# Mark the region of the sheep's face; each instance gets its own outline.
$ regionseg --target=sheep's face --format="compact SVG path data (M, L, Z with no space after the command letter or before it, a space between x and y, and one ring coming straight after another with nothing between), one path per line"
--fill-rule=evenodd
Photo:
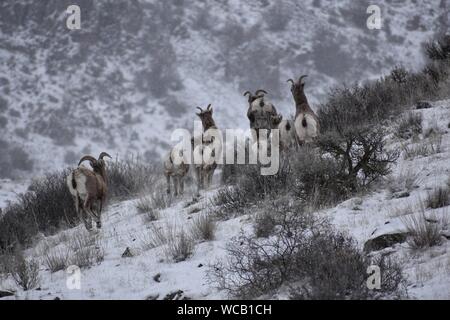
M292 84L291 89L291 91L294 97L296 97L304 94L304 89L305 83L301 83L297 82L297 83Z
M211 126L215 126L215 124L212 116L213 114L213 110L209 105L208 108L205 110L201 110L201 112L195 114L200 118L204 129L210 128Z
M304 93L304 90L305 82L302 80L308 76L306 75L301 75L297 81L291 80L293 79L289 79L286 81L291 83L291 92L295 101L297 105L304 103L307 103L307 99Z
M95 172L96 170L100 172L105 166L105 161L102 159L97 160L95 163L93 163L91 161L91 165L94 170Z
M252 110L256 110L261 109L265 106L264 96L255 96L251 97L253 98L251 102L250 101L250 106Z

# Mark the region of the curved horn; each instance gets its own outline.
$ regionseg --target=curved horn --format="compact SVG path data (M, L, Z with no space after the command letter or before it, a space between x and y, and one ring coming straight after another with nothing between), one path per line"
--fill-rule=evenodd
M309 76L307 75L302 75L299 79L299 83L302 83L302 80L307 77Z
M210 103L207 107L207 110L211 110L211 105Z
M201 114L203 111L203 109L199 107L195 107L200 110Z
M109 153L103 152L99 155L99 159L98 157L99 160L106 156L107 157L111 159L113 158L108 154Z
M261 92L264 92L262 93L266 94L268 93L264 90L260 89L256 91L255 94L256 95L257 95Z
M93 163L98 162L96 161L98 160L93 157L89 155L84 155L86 156L83 156L80 160L78 164L79 167L82 162L87 160L93 162Z
M285 82L289 82L287 83L291 82L292 85L294 85L294 80L290 78L291 79L289 79Z
M251 96L252 95L250 91L246 91L243 95L243 96L250 95Z

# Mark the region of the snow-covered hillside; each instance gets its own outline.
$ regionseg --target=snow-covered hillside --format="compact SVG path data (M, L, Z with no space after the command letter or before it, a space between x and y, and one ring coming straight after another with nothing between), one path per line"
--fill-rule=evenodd
M377 1L382 13L383 25L381 30L369 30L366 26L368 1L285 0L281 2L264 0L194 1L173 0L169 1L144 0L136 1L49 0L43 1L21 0L8 0L0 2L0 146L4 151L0 156L0 177L13 177L28 170L37 173L59 166L75 164L81 153L107 151L122 158L130 154L138 154L148 160L155 160L168 148L167 140L175 127L191 128L195 107L213 103L219 128L247 128L246 101L241 92L262 88L268 90L278 109L286 116L295 112L286 79L309 73L307 89L312 102L317 103L332 85L381 76L396 65L418 70L422 65L421 44L432 36L448 29L447 5L445 0L415 1ZM78 4L82 10L81 30L67 30L65 11L69 4Z
M57 297L64 299L157 299L172 298L217 299L227 298L226 294L208 281L207 272L210 264L226 258L226 245L234 237L243 232L249 234L253 232L253 215L249 214L225 221L219 221L214 240L196 242L192 257L177 263L165 255L164 246L151 247L150 243L155 231L172 227L179 236L183 230L189 230L193 221L211 207L210 200L221 186L217 185L203 194L198 202L192 201L192 190L161 212L156 221L150 221L136 209L138 198L111 204L104 215L104 228L98 233L89 236L82 225L50 237L42 237L33 248L26 251L28 255L40 259L52 252L62 252L76 239L84 239L103 254L103 261L88 268L83 268L81 274L81 289L69 290L66 284L69 275L63 270L53 273L41 266L40 272L41 282L38 290L24 291L18 290L11 299L53 299ZM329 218L333 225L356 239L362 250L366 241L380 235L404 232L408 216L421 214L421 204L432 190L450 183L450 123L450 100L432 102L433 108L409 111L423 115L423 132L418 140L402 141L395 137L396 129L395 124L390 129L388 147L404 150L405 146L412 147L429 140L424 135L433 132L441 137L440 148L430 152L422 152L413 156L405 156L405 150L393 169L392 175L387 182L371 192L345 201L332 208L320 210L315 215ZM378 253L395 257L403 266L407 279L408 296L413 299L450 299L450 206L436 209L425 209L425 217L441 222L444 230L442 244L424 249L413 250L407 241L388 246ZM10 278L0 283L0 289L17 289ZM287 298L287 292L277 292L276 298ZM127 247L132 257L121 257ZM413 177L412 182L405 187L405 179Z

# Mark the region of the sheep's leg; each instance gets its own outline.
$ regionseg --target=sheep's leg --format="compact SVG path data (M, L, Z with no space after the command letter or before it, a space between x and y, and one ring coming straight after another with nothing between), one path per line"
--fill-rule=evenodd
M201 183L202 178L201 173L201 169L200 167L195 169L196 175L197 189L197 193L198 197L200 195Z
M87 218L86 220L89 225L90 226L86 225L86 228L90 231L92 228L92 220L93 218L96 222L96 215L93 210L93 199L89 196L87 196L83 206L87 216Z
M205 170L204 176L204 180L205 186L204 184L205 189L209 188L210 184L210 174L211 170Z
M80 205L79 207L80 200L78 196L74 196L73 199L74 201L76 214L77 214L79 218L82 218L80 214Z
M76 210L79 218L83 223L88 231L90 231L92 228L92 223L84 207L84 205L82 199L78 196L75 198L74 196L75 206Z
M180 177L180 192L182 196L184 193L184 177Z
M101 214L100 210L95 203L92 203L90 210L92 218L93 219L95 223L97 228L100 229L101 227Z
M92 221L91 217L87 211L83 208L82 211L82 220L84 224L86 229L89 231L93 230L92 229Z
M214 170L210 170L208 176L208 186L211 186L212 185L212 181L214 172Z
M206 172L203 167L202 169L201 167L201 189L205 189L206 179Z
M100 201L99 203L99 207L95 216L96 227L99 229L101 229L102 224L101 223L101 212L102 214L103 201Z
M174 193L176 197L178 196L179 192L178 185L178 181L179 177L177 176L176 176L172 177L172 178L174 186Z
M166 175L167 187L167 194L170 194L171 193L170 182L170 175Z
M179 176L177 176L177 191L179 196L182 195L181 186L181 179L183 179Z

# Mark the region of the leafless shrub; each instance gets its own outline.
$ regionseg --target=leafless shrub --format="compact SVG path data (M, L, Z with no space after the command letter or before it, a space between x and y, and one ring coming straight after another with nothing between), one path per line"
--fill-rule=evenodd
M158 220L160 216L159 210L155 208L155 205L152 197L145 195L138 199L136 203L136 208L137 208L139 212L144 214L144 218L146 222L150 222Z
M194 239L181 228L175 233L168 233L168 241L164 249L166 256L171 259L175 262L179 262L184 261L191 256L195 247Z
M434 217L427 218L425 215L425 211L423 206L419 214L411 215L407 217L403 217L402 221L405 225L410 236L408 242L411 247L415 249L420 249L434 246L442 244L442 238L441 233L443 226L445 223Z
M160 192L158 191L152 194L151 193L151 198L154 208L159 209L165 209L169 207L170 207L173 202L173 200L172 196L164 192Z
M212 265L209 274L209 280L228 292L233 298L255 298L268 294L275 293L281 286L286 285L292 289L291 298L306 299L367 299L396 294L403 279L399 265L383 263L383 272L389 275L389 280L379 293L374 293L368 290L366 283L367 277L367 268L372 262L363 253L359 251L351 238L333 230L328 224L314 219L311 215L305 214L297 204L286 205L280 209L279 204L274 204L274 208L281 216L271 237L256 239L252 236L242 234L231 242L227 248L229 260Z
M254 226L254 230L256 237L267 237L271 235L274 231L277 222L273 214L273 213L268 210L263 210L262 212L258 212L255 217Z
M153 223L151 223L148 231L141 237L142 247L145 250L147 250L159 247L165 245L168 241L167 237L167 233L171 233L173 231L169 230L172 226L168 224L164 226L160 226Z
M27 260L21 253L16 253L12 260L12 264L9 271L15 283L19 286L25 291L33 289L37 287L40 281L39 276L39 264L37 260L31 259Z
M4 213L0 219L0 250L5 249L12 248L17 245L21 245L25 246L30 244L34 236L39 232L46 234L53 234L59 230L62 224L73 226L78 222L78 217L75 211L72 198L67 188L65 179L69 171L59 171L47 175L32 182L28 191L24 194L20 194L17 202L12 204L5 209Z
M427 208L431 208L434 209L449 206L450 204L450 188L446 186L442 186L437 188L431 192L428 192L428 194L425 203Z
M180 262L186 260L193 253L195 245L194 240L191 235L187 234L183 228L180 228L173 224L167 223L159 226L155 224L151 224L149 233L145 234L142 240L143 248L144 250L162 247L166 258L175 262Z
M274 175L264 176L260 174L260 167L256 165L243 166L239 170L239 177L233 187L228 187L219 191L213 200L213 204L219 207L215 209L215 215L222 219L238 214L243 214L250 207L265 199L277 199L281 193L290 195L299 200L324 205L332 204L347 197L351 192L349 185L348 175L341 171L342 165L337 161L318 152L313 148L306 146L298 150L294 150L289 154L281 158L278 172Z
M365 186L390 173L390 165L396 162L399 154L397 150L386 150L384 140L385 134L383 129L379 127L366 127L356 126L346 127L341 123L336 122L333 130L323 134L320 138L319 145L325 152L329 152L333 157L341 163L344 171L341 173L345 175L352 190L356 190L360 185Z
M428 55L429 59L434 60L445 60L450 59L450 35L446 35L440 39L433 41L428 42L425 47L427 55Z
M53 273L58 271L63 270L68 266L68 262L70 257L70 253L67 249L57 248L59 249L49 250L45 253L43 257L44 261L44 265Z
M242 214L251 199L247 198L245 194L238 187L234 187L226 186L218 191L212 200L212 204L219 207L213 210L213 214L218 218L222 220L228 219L237 214Z
M430 138L435 138L435 139L442 135L442 131L440 130L437 122L435 118L427 127L424 131L423 134L423 136L425 139Z
M13 255L5 253L4 254L0 254L0 280L6 278L10 271L12 264Z
M344 300L353 299L360 300L365 299L398 298L406 295L405 279L400 265L389 258L383 257L377 258L372 261L365 255L358 250L355 241L346 235L332 230L326 233L316 233L308 240L308 244L296 256L295 273L307 278L302 284L292 286L291 292L291 299L310 300ZM382 282L380 290L369 290L367 286L367 268L373 264L380 268Z
M396 128L395 135L399 138L406 140L417 136L422 133L422 122L423 118L421 113L410 112L407 116L401 117L398 123Z
M69 261L69 265L75 265L81 268L88 268L94 265L102 262L104 258L104 251L102 247L97 239L95 235L89 233L83 230L79 232L75 233L72 239L70 239L68 244L72 252Z
M144 213L144 218L146 222L152 222L158 220L160 218L160 214L159 210L155 209L151 209Z
M390 177L388 184L388 189L392 196L397 197L395 196L406 192L409 196L409 192L418 187L418 185L420 182L420 173L412 170L402 170L398 175Z
M231 296L239 298L254 298L273 291L278 288L292 275L294 256L310 229L315 227L315 223L311 216L302 213L297 205L284 204L282 209L278 205L281 201L270 206L285 217L279 220L281 224L273 237L259 239L243 234L233 239L227 246L228 256L228 261L220 261L211 266L208 276L211 282L228 292Z
M204 214L200 214L196 216L193 220L192 227L191 231L194 239L198 239L206 241L214 240L215 232L217 227L217 223L210 214Z
M109 196L123 198L134 196L145 190L152 190L160 176L160 171L156 166L152 166L142 162L137 158L133 158L121 161L117 160L108 164L107 171L108 169L108 188Z
M403 145L403 155L405 160L413 159L419 157L426 157L435 154L439 153L443 150L441 149L442 141L442 136L438 135L422 141L417 144L409 145Z
M400 66L395 66L394 69L391 70L390 74L390 78L395 82L399 84L403 84L406 83L409 75L409 73L404 67Z
M151 197L145 195L141 197L140 197L136 203L136 207L140 213L144 213L153 209L153 205Z

